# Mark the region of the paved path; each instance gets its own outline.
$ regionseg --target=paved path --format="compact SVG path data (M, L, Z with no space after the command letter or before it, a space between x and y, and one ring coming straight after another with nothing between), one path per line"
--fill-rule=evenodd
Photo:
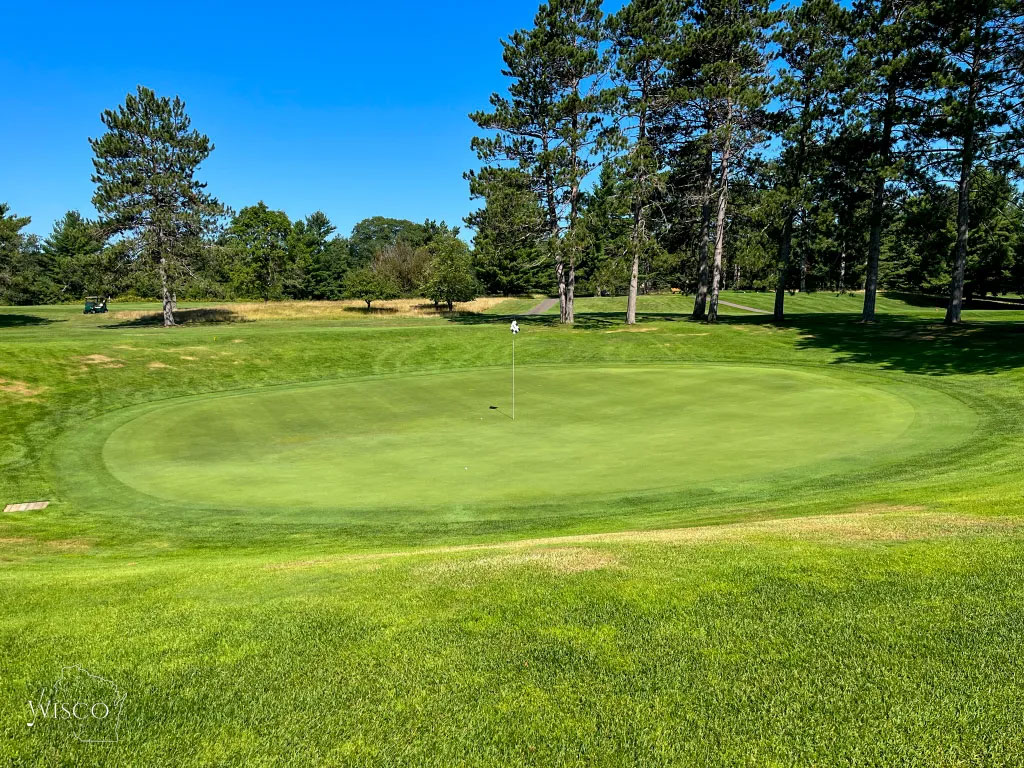
M730 307L754 313L770 315L774 313L772 312L726 301L720 299L719 304Z
M549 298L542 301L538 304L527 311L524 315L538 315L542 314L557 304L559 299L555 298Z

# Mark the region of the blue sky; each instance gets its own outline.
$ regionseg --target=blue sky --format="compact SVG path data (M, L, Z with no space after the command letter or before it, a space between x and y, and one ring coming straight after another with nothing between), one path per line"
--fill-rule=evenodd
M491 91L503 89L499 38L530 24L539 0L398 2L387 3L160 3L14 3L2 0L6 36L0 55L0 197L17 213L32 216L31 231L46 235L54 220L73 207L92 217L91 151L86 138L101 134L100 112L121 103L126 93L143 83L163 95L181 95L196 127L212 138L217 148L200 172L214 194L235 209L262 200L296 218L321 208L344 234L361 218L379 214L421 221L427 217L458 224L472 207L462 172L477 163L468 146L475 127L466 114L486 106Z

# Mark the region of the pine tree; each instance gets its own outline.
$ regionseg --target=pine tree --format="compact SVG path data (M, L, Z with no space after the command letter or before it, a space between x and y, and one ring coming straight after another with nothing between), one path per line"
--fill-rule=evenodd
M912 150L921 142L917 129L929 107L926 87L936 67L936 57L927 44L925 17L929 0L858 0L854 5L856 43L851 72L858 86L852 95L858 105L859 119L868 125L864 139L869 149L869 171L871 178L870 232L864 288L863 322L874 321L888 182L904 173L904 166L913 156Z
M196 171L214 148L208 137L193 129L181 98L158 97L151 89L139 86L136 94L129 94L122 106L102 112L101 119L108 131L98 139L89 139L95 155L93 181L97 186L92 202L100 214L99 228L105 237L117 234L135 237L148 258L157 265L163 304L164 326L174 325L173 308L176 282L180 275L187 272L189 257L201 244L203 236L211 231L224 210L220 203L205 191L205 184L195 178Z
M689 59L697 63L693 78L696 102L713 117L709 146L715 157L714 202L714 242L707 317L708 322L717 322L719 293L722 285L730 177L750 150L762 141L765 121L764 107L768 99L767 51L768 31L777 16L769 10L770 0L710 0L698 6L693 16L693 27L688 31L687 44L691 51Z
M798 213L811 203L808 196L814 178L820 177L820 161L824 159L817 149L827 145L842 110L841 97L846 88L848 77L844 55L848 45L849 20L847 12L834 0L806 0L801 4L785 11L783 24L773 35L781 64L774 95L779 105L776 130L781 143L780 182L776 189L782 222L777 251L778 275L773 318L783 320L785 295L789 273L794 222Z
M663 122L674 106L672 89L669 84L672 63L679 55L684 5L676 0L633 0L609 20L614 63L613 78L619 87L615 111L621 132L626 140L626 151L620 159L632 221L629 241L630 272L627 300L626 324L636 323L636 306L641 256L650 246L650 214L658 191L664 186L663 169L665 150L653 140L660 134L651 132L652 123Z
M21 230L30 223L31 217L20 217L10 212L10 206L6 203L0 203L0 300L9 301L9 293L16 277L14 271L19 254L24 245L25 237Z
M532 180L517 168L490 167L466 174L472 198L484 200L483 207L466 216L466 224L474 230L473 264L477 275L488 293L511 295L528 293L534 290L547 290L553 283L548 273L549 261L544 241L546 229L544 212L532 190Z
M473 139L472 146L484 163L506 163L521 169L533 181L534 191L545 212L548 233L547 244L553 254L559 297L561 323L573 323L576 270L584 241L580 226L585 181L597 165L604 133L603 116L613 97L601 84L606 70L606 55L602 52L603 26L599 0L554 0L538 8L533 29L516 31L503 44L504 74L511 79L506 97L494 93L491 98L493 113L477 112L470 116L481 128L497 132L495 136Z
M937 38L942 60L936 79L941 98L936 120L927 125L928 138L934 140L927 150L937 157L940 170L951 170L955 175L957 190L956 238L950 287L950 300L945 319L948 324L960 324L969 249L968 241L971 224L971 184L982 163L1006 164L1024 151L1024 6L1017 0L941 0L936 11L928 19L933 36Z
M51 233L44 241L42 247L52 265L53 277L60 287L62 298L81 298L87 294L109 295L113 286L113 271L104 255L104 243L98 235L95 225L87 220L77 211L68 211L63 217L55 222Z

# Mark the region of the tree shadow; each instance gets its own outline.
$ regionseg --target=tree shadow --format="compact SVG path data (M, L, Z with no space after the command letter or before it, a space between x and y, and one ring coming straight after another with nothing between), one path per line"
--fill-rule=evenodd
M66 319L57 320L34 315L6 313L0 312L0 329L5 328L21 327L42 326L51 324L57 322L67 322Z
M875 323L861 324L858 315L849 313L791 313L780 323L769 315L725 314L719 316L718 325L763 326L798 332L794 345L797 350L824 350L834 354L833 364L848 363L872 365L882 369L927 375L995 373L1024 367L1024 319L1000 319L1000 311L992 311L987 317L955 326L947 326L938 318L909 315L880 315ZM450 318L451 322L470 325L485 324L508 324L515 318L521 327L557 327L558 315L500 315L468 314ZM598 330L623 325L623 313L577 313L575 329ZM638 325L659 322L695 323L688 313L639 313Z
M468 314L447 318L452 322L468 325L495 324L509 324L514 318L520 326L555 327L559 325L559 317L555 314L534 315L516 314ZM573 327L586 330L601 329L623 324L624 312L605 312L603 313L577 313ZM689 320L689 316L681 313L638 313L638 324L654 322L684 322Z
M374 315L389 316L397 313L399 309L392 307L376 307L346 306L341 308L343 312L354 313L364 315Z
M874 365L882 369L929 375L993 373L1024 367L1024 320L987 319L949 327L938 319L904 316L881 315L875 323L865 324L848 314L795 314L776 324L770 316L754 318L731 316L720 318L722 323L768 325L798 331L800 335L795 345L798 350L827 350L838 355L833 363L853 363Z
M1004 296L1006 297L966 297L963 302L963 310L1024 310L1024 298L1018 297ZM894 299L915 307L930 308L945 310L949 303L949 297L933 295L886 291L883 297Z
M215 308L195 308L175 310L173 314L176 324L186 325L193 324L228 323L236 323L253 322L230 309L213 307ZM117 323L100 326L107 329L163 326L163 312L145 312L125 319Z

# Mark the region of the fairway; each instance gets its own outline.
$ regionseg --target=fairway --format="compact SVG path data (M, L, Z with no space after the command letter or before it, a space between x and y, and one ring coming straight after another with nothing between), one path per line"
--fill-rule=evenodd
M612 497L688 490L697 492L777 483L791 476L813 481L827 474L857 472L879 462L892 463L924 449L934 451L963 435L937 427L970 423L970 413L951 400L925 389L786 368L712 365L616 368L529 367L518 370L517 418L511 419L509 369L487 369L444 374L373 378L208 397L177 399L119 414L102 447L103 462L117 481L151 496L190 504L249 510L249 514L294 509L378 510L418 508L425 513L470 505L510 507L559 499L605 501ZM95 443L110 423L100 422Z
M0 719L8 726L0 763L133 765L388 765L582 765L1021 765L1022 521L1023 313L974 313L969 329L945 329L910 308L873 328L824 311L794 316L791 329L739 311L717 326L684 322L690 301L643 296L641 332L627 332L600 298L572 331L526 317L517 340L516 419L512 421L508 320L484 315L459 320L357 314L315 306L310 317L192 325L169 331L82 315L77 307L0 310L0 414L13 442L0 442L0 503L50 500L46 509L7 512L0 521L0 591L7 599L0 627ZM73 740L61 720L27 726L29 692L51 686L69 663L112 681L127 694L119 741L108 750ZM825 299L796 296L793 308Z

